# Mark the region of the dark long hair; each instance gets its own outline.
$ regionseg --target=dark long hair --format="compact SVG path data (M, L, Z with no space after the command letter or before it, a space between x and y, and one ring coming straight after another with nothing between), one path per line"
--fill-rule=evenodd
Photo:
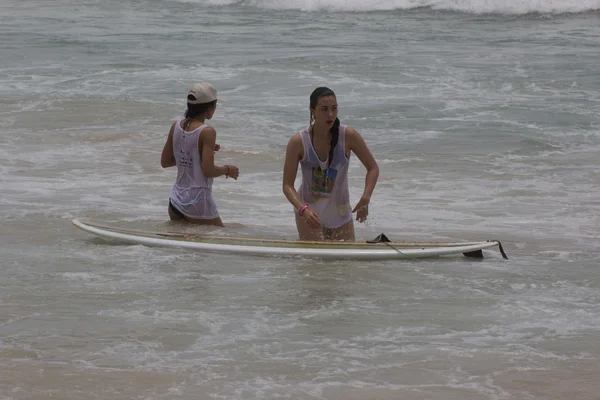
M214 106L218 102L215 100L207 103L197 104L193 104L187 103L187 109L184 116L187 119L193 118L205 112ZM196 100L193 95L189 95L187 99L192 101Z
M330 89L326 87L318 87L311 93L310 98L310 108L315 109L318 103L318 100L322 97L332 96L336 97L334 92ZM339 136L339 130L340 122L338 117L330 130L331 136L330 149L328 159L328 166L330 166L333 158L334 149L338 142ZM313 117L311 112L310 117L310 122L312 125L312 119Z

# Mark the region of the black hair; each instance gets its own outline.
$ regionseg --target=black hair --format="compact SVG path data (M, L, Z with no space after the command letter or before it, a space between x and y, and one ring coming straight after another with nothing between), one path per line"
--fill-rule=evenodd
M218 100L214 100L214 101L206 103L199 104L195 104L187 103L187 109L185 113L185 118L188 119L193 118L207 111L211 108L215 106ZM193 95L189 95L188 100L194 101L196 100Z
M334 92L330 89L326 87L318 87L311 93L310 98L310 108L315 109L317 105L320 98L330 96L336 97ZM339 136L339 130L340 122L338 117L335 121L330 131L331 135L330 150L328 158L328 166L330 166L333 158L334 149L338 142ZM311 112L310 117L310 123L312 123L313 116Z

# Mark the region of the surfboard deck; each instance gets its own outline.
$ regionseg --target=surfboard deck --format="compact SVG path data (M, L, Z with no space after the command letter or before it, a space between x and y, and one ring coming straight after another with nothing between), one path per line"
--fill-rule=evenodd
M377 243L338 241L308 241L277 239L221 236L172 232L154 232L113 226L91 221L81 221L74 218L73 225L82 230L100 237L126 243L137 244L149 246L174 247L208 252L258 256L276 256L333 259L370 260L403 259L409 259L462 254L472 257L483 257L481 250L498 246L506 259L499 241L462 242L454 243L428 242L397 242Z

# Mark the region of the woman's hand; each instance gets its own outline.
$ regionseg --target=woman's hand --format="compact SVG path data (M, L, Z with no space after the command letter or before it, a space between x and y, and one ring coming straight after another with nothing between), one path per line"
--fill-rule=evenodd
M312 211L309 207L304 210L301 217L312 229L317 229L321 227L321 223L318 214Z
M368 213L368 207L370 200L370 198L364 196L360 198L360 199L353 210L352 209L352 213L356 212L357 213L356 218L357 221L362 223L363 222L367 219Z
M219 144L215 144L214 149L215 152L219 151L221 147Z
M226 179L227 177L231 177L236 180L238 180L237 179L239 175L239 170L236 166L232 165L225 165L225 167L227 168Z

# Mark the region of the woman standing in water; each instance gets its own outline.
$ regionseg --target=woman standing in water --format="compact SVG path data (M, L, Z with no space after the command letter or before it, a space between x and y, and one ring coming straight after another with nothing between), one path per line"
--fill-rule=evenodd
M237 179L239 174L238 168L233 165L215 166L214 161L214 152L219 150L220 146L216 142L216 133L215 129L205 124L205 120L210 120L216 111L217 103L217 92L212 84L205 82L193 84L187 95L187 110L184 118L173 123L161 155L161 164L163 168L177 166L177 178L171 192L168 211L171 220L185 221L197 224L223 226L215 203L212 196L213 177L225 176Z
M379 174L379 167L361 135L355 129L341 124L338 118L338 106L336 97L333 91L325 87L319 87L310 95L310 123L308 127L291 137L287 147L283 175L283 193L296 210L296 225L301 240L355 240L355 234L352 213L356 212L356 220L363 223L367 218L370 199L376 185ZM350 204L348 182L348 169L351 151L357 156L367 170L363 194L353 209ZM293 187L300 164L302 175L302 182L298 191Z

